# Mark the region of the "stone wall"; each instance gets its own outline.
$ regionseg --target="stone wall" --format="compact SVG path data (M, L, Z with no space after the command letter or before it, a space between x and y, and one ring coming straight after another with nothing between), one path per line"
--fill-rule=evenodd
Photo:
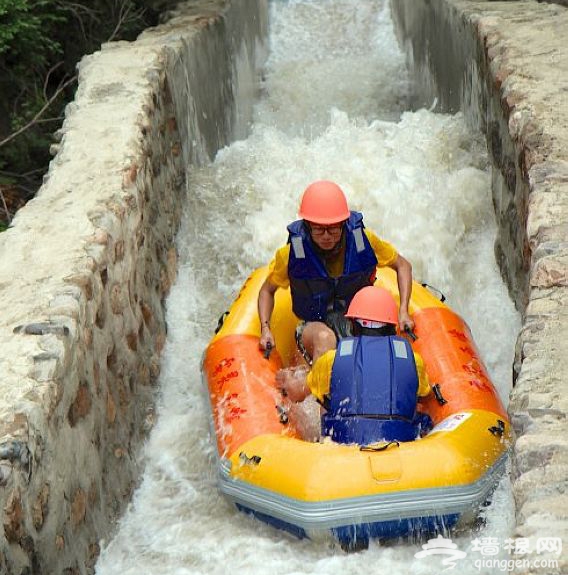
M0 236L0 491L1 537L0 542L0 572L8 574L91 574L99 551L99 541L109 536L139 477L137 454L153 422L154 389L160 370L160 354L165 342L164 299L176 273L175 237L185 196L185 168L212 156L219 148L247 131L258 64L262 61L267 24L266 0L203 0L180 7L166 24L145 32L135 43L111 43L81 61L79 87L74 103L69 105L49 172L37 197L18 213L11 228Z
M496 256L515 303L523 315L523 325L518 338L509 411L517 436L514 451L513 487L517 510L516 537L561 537L568 546L568 395L566 391L568 374L568 51L566 41L568 10L556 4L525 1L500 2L460 0L391 0L397 31L415 77L416 106L429 105L437 98L438 111L463 111L469 123L485 132L492 163L492 191L499 233L496 243ZM565 552L558 569L546 573L568 573L568 558Z

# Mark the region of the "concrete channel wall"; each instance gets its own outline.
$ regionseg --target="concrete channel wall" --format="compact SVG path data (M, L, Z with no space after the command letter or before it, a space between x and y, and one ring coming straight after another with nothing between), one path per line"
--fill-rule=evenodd
M0 532L0 574L68 575L92 573L102 539L110 537L114 523L126 507L140 474L138 453L153 422L153 408L165 337L164 299L177 271L174 240L185 199L185 168L213 156L219 148L245 133L251 116L256 73L263 60L267 23L267 0L202 0L181 6L168 22L144 33L135 43L111 43L81 61L79 86L75 101L69 105L48 175L36 198L17 214L12 227L0 236Z
M549 572L568 573L568 421L568 141L568 9L557 4L532 1L390 0L400 43L404 46L415 83L416 106L430 106L436 99L439 112L463 112L470 124L485 132L492 163L492 192L499 232L496 244L496 256L515 303L523 315L523 325L518 338L509 411L517 435L513 460L513 487L517 513L516 537L554 537L562 538L565 549L558 568Z

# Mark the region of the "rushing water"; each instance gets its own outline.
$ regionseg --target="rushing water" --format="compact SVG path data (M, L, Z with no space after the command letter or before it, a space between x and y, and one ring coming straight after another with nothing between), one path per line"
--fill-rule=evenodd
M97 567L97 575L171 575L231 573L260 574L440 573L443 569L440 556L417 559L420 542L371 542L369 550L347 556L335 543L298 540L240 513L218 494L206 403L200 379L200 360L218 318L252 269L264 264L286 239L285 225L295 218L300 193L313 179L335 179L346 191L351 208L364 211L366 225L394 244L413 265L416 278L438 287L469 324L486 363L505 403L508 395L514 340L520 322L500 277L492 252L495 232L486 149L480 136L467 130L461 116L438 115L426 110L405 113L409 84L403 58L396 43L388 6L379 0L294 0L272 2L270 56L263 80L263 90L250 136L220 151L214 163L201 169L191 169L188 178L187 209L178 240L180 259L178 279L167 302L168 335L160 384L159 418L144 452L146 469L142 481L113 541L105 543ZM458 562L462 574L496 571L475 568L474 559L484 558L472 549L472 539L490 537L502 542L510 535L513 517L510 489L504 478L484 514L486 524L478 531L452 535L455 544L469 555Z

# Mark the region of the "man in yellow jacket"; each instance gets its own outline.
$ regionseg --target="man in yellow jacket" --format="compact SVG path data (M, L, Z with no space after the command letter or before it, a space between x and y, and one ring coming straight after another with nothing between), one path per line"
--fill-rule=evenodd
M375 283L376 267L390 267L396 271L400 298L398 321L401 331L414 325L408 311L412 285L412 266L392 245L364 227L362 214L349 210L345 195L336 183L324 180L312 183L304 192L300 205L299 219L288 226L289 242L277 251L270 265L267 278L260 290L258 300L258 310L261 327L260 348L265 349L273 347L275 343L270 327L270 321L274 305L274 296L277 289L290 287L294 312L301 320L296 333L298 347L309 365L328 350L336 347L337 339L344 325L343 316L357 290Z

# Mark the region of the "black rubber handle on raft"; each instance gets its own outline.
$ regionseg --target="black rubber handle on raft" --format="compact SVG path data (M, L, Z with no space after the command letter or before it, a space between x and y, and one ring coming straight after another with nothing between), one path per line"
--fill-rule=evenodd
M505 428L505 424L502 420L498 419L497 421L497 425L489 428L488 429L491 433L497 437L502 437L504 434Z
M393 440L380 445L366 445L359 447L360 451L365 452L379 452L387 450L391 445L396 445L398 448L400 445L399 441Z
M255 466L260 464L262 458L260 456L256 455L249 457L244 452L240 452L239 456L239 460L242 465L255 465Z
M412 340L414 343L418 338L418 336L414 333L410 327L406 326L405 326L404 330L405 332Z
M272 343L268 342L264 351L263 356L264 358L268 360L273 349Z
M228 310L227 312L226 310L220 317L218 321L218 323L214 333L216 334L220 331L223 326L225 319L229 314Z
M284 407L280 405L276 405L277 413L278 411L279 420L281 424L287 424L289 420L287 411Z
M420 285L423 287L427 288L437 293L439 299L442 303L446 301L446 296L438 289L432 286L427 283L421 283Z
M440 384L436 384L432 386L432 390L434 394L436 399L440 405L444 405L449 402L443 397L440 387Z

